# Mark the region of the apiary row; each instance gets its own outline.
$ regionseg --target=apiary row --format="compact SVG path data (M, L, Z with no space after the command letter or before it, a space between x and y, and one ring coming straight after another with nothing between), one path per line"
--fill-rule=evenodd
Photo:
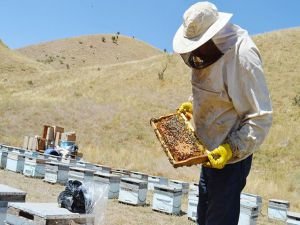
M107 166L99 165L68 158L68 159L47 155L43 155L36 152L27 151L23 149L4 145L0 145L0 167L4 169L19 173L23 173L26 176L37 178L41 178L46 182L51 183L55 183L64 185L68 180L78 180L84 183L93 182L108 185L108 199L117 199L121 203L139 206L146 206L147 191L153 191L152 210L177 215L181 215L181 204L183 195L188 194L188 209L187 215L190 220L196 221L198 197L198 185L176 180L169 180L168 178L148 175L143 173L121 169L113 169ZM239 225L255 225L262 208L262 200L260 196L247 193L241 193L241 205ZM268 216L271 219L285 221L289 225L299 224L300 216L296 213L288 211L289 206L289 202L275 199L269 199ZM0 215L4 216L2 212L6 211L8 199L0 198ZM18 199L12 199L12 203Z

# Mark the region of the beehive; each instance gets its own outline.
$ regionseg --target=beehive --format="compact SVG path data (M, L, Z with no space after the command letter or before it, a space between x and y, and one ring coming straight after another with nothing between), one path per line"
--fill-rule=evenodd
M262 206L262 197L254 194L246 193L242 192L240 197L241 201L249 201L255 203L258 207L258 211L261 212Z
M195 192L191 192L188 197L188 218L193 221L196 221L197 217L197 208L199 196L199 194Z
M168 185L168 178L157 176L148 176L148 190L154 190L154 187L157 185Z
M286 221L287 217L287 213L289 206L289 202L287 201L275 199L271 199L269 200L268 211L268 218L276 220Z
M69 170L69 164L59 162L49 161L51 162L46 162L45 172L44 181L51 183L57 183L65 185L65 184L68 180Z
M45 172L45 170L46 160L40 157L30 157L26 156L25 159L23 173L26 176L38 178L44 178Z
M18 151L12 150L14 151L9 151L7 156L6 169L14 172L21 173L23 172L25 159L25 155L21 153Z
M172 187L164 185L156 185L154 188L153 203L152 208L153 210L167 213L176 215L180 215L181 209L182 189L174 187Z
M118 198L119 202L121 202L134 205L145 205L146 203L147 189L147 181L142 180L128 177L123 177L125 178L121 178L120 187L119 197Z
M20 190L6 185L0 184L0 225L5 220L8 202L25 202L26 194L26 192Z
M164 150L169 160L174 167L189 166L202 163L208 161L207 155L205 153L205 149L196 136L193 128L184 115L176 113L177 114L172 114L158 118L151 118L150 123L154 129L154 131Z
M96 171L81 167L70 167L69 169L68 180L77 180L82 182L92 182L93 180L94 172Z
M0 151L0 168L4 169L5 167L6 169L7 159L8 151L4 149L1 148Z
M102 184L105 184L109 186L108 191L108 198L111 199L118 198L119 194L120 178L121 180L120 176L113 174L105 173L98 171L94 173L94 182Z
M292 212L288 211L287 214L287 220L286 224L289 225L300 225L300 213Z
M182 189L182 193L185 194L187 194L189 191L189 183L187 182L176 180L169 180L169 186L177 188Z
M240 212L238 225L256 225L257 220L259 211L258 212L258 207L256 203L249 201L241 201L240 204Z
M23 224L30 225L58 225L56 224L64 225L68 224L85 225L94 225L94 214L85 214L73 213L68 210L64 208L60 208L57 203L9 203L8 206L6 221L8 225L19 225Z

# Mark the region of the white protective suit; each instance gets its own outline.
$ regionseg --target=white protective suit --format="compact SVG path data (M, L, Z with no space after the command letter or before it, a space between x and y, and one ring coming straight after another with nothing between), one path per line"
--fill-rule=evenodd
M242 160L251 154L261 145L267 134L272 123L272 108L270 99L264 76L260 54L256 46L246 31L235 25L229 23L216 35L212 39L216 45L224 54L220 59L211 65L203 69L199 70L193 69L191 78L193 98L193 115L196 135L208 150L212 150L224 143L229 143L233 152L233 156L229 163L233 163Z

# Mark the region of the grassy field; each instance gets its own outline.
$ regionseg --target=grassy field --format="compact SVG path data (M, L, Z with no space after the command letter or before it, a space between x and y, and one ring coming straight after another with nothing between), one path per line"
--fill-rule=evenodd
M13 51L0 44L0 56L5 59L0 65L0 142L18 146L22 144L24 135L41 135L43 124L63 126L68 131L76 131L79 148L84 155L85 160L118 168L123 168L190 182L198 182L199 170L197 166L175 169L170 165L159 144L149 123L150 118L167 114L174 111L180 103L188 98L191 92L189 71L177 55L162 53L146 44L138 43L139 49L134 57L132 52L126 57L126 48L135 49L137 40L128 37L122 44L122 37L119 37L119 44L107 49L105 43L92 44L94 38L84 37L85 50L79 51L83 45L77 42L83 38L70 39L70 47L77 43L78 50L60 52L61 42L51 44L51 48L45 43L39 46ZM253 165L245 191L263 196L265 202L271 198L290 200L292 211L300 211L300 181L299 158L300 132L298 128L300 124L300 66L298 62L300 45L300 29L291 29L259 35L254 38L262 54L267 82L270 90L274 111L274 122L267 139L254 156ZM63 56L66 60L64 65L75 56L74 65L67 68L59 63ZM60 56L51 63L44 62L46 55ZM88 55L89 45L97 46L93 50L97 60ZM139 215L144 222L138 224L151 224L144 215ZM124 218L123 224L129 223L121 211L119 219ZM118 54L122 55L122 60L116 60ZM85 57L87 64L81 62ZM134 215L136 208L131 208ZM180 218L174 217L183 223ZM69 42L65 39L64 44Z

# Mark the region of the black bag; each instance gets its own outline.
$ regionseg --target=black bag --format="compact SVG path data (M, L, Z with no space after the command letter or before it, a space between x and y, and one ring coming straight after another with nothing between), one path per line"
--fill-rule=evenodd
M86 206L88 206L90 202L90 199L87 199L87 191L80 181L74 180L69 180L66 185L65 190L60 193L58 197L58 203L60 207L65 208L74 213L87 213Z

